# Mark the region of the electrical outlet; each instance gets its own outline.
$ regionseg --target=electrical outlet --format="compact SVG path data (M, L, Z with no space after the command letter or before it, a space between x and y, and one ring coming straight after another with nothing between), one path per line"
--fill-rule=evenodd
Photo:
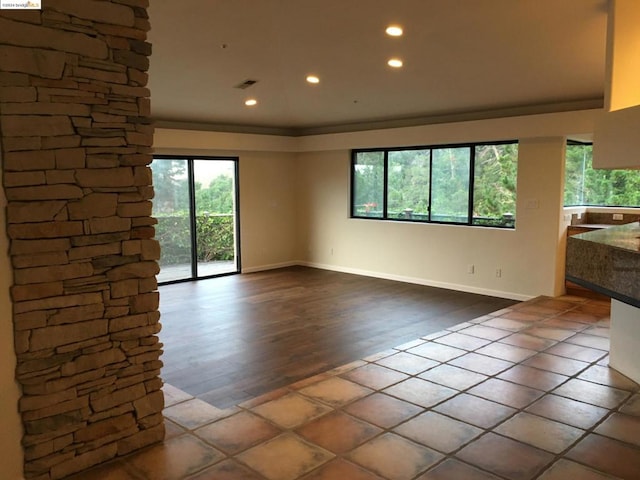
M473 264L469 264L467 267L467 273L470 274L474 274L475 272L475 266Z
M496 278L501 278L502 274L502 272L501 268L497 268L496 271Z
M624 217L623 214L619 213L614 213L613 216L613 220L623 220Z

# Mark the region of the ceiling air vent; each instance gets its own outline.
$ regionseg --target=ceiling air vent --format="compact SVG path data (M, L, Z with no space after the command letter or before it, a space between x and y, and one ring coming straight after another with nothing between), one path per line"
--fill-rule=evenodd
M234 86L234 88L241 89L243 90L248 88L252 86L258 82L258 80L248 79Z

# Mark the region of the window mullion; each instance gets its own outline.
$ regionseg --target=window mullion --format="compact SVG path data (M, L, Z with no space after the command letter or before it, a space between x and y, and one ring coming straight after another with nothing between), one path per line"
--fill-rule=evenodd
M351 199L350 202L350 217L354 217L358 215L356 215L356 173L357 155L357 151L352 151L351 160L351 171L350 194Z
M190 157L187 161L187 169L188 181L190 218L189 221L191 232L190 238L191 240L191 276L194 280L198 276L197 269L197 241L198 243L197 234L197 225L196 212L195 191L194 168L194 159Z
M469 175L469 189L468 196L469 194L468 215L468 219L467 224L472 226L473 222L474 198L475 167L475 160L476 146L475 144L469 147L470 152L470 156L469 160L470 162Z
M431 147L429 150L429 182L428 186L429 190L428 195L428 221L432 223L432 201L433 179L433 150Z
M388 185L388 165L389 151L385 149L384 151L383 170L383 218L388 220L388 190L389 192Z

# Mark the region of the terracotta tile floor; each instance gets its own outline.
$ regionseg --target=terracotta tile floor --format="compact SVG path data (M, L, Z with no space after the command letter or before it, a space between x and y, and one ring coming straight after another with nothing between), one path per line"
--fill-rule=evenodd
M640 479L640 387L607 366L609 320L607 303L575 297L540 297L465 323L283 388L223 411L165 384L167 438L164 443L71 477L75 480L112 479L153 480L491 480Z

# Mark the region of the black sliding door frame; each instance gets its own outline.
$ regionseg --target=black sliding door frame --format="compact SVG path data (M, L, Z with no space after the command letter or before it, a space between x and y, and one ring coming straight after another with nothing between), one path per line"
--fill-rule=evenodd
M240 216L239 199L239 174L238 157L228 156L196 156L174 155L154 155L154 161L173 160L186 162L188 195L189 217L188 221L190 245L190 277L180 278L163 281L159 281L159 285L164 285L206 279L237 274L241 272ZM197 204L195 182L195 161L233 162L233 225L234 259L235 266L234 270L204 275L199 274L198 249ZM162 253L160 262L162 270Z

